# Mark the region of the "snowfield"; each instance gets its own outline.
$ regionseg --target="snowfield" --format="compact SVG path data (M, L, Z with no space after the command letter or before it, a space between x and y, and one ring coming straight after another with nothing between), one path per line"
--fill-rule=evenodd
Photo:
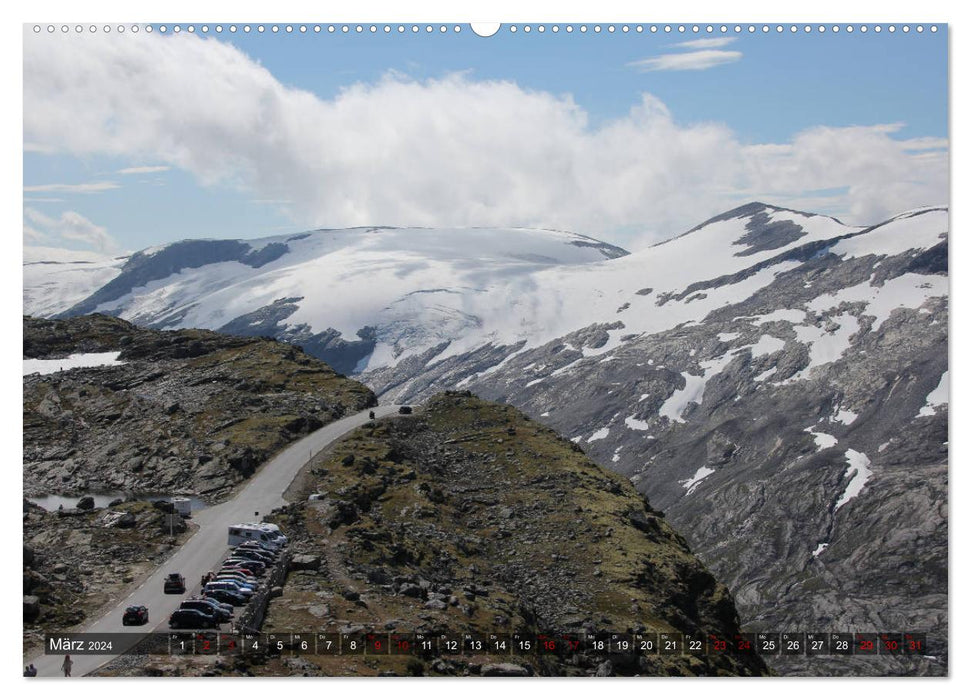
M88 251L75 251L24 245L23 260L24 292L24 314L42 317L49 317L64 311L93 293L118 275L127 257L111 257Z
M105 366L121 365L126 363L118 360L120 352L88 353L73 354L63 359L23 359L23 376L34 374L46 375L77 368L87 368Z

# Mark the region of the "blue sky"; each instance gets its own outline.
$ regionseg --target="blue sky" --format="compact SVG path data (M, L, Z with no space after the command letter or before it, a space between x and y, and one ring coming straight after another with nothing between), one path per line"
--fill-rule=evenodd
M189 237L252 237L322 227L376 224L441 226L516 225L568 228L634 247L676 234L729 207L754 199L836 215L852 223L867 223L917 205L947 203L947 32L798 32L715 33L585 32L520 30L482 39L464 27L462 33L226 33L216 38L146 36L67 36L25 33L25 244L122 252Z

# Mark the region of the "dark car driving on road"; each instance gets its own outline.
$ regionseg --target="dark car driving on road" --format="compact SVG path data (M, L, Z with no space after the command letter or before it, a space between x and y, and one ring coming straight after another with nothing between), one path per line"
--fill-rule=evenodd
M149 622L149 616L147 607L143 606L128 606L123 614L123 625L127 626L132 625L143 625Z
M186 590L185 578L180 573L170 573L164 582L163 587L164 594L183 594Z

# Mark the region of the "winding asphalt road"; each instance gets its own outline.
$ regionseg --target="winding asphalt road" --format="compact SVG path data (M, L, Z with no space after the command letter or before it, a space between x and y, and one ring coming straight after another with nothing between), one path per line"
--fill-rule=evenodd
M132 592L100 619L77 631L85 633L133 633L168 632L168 618L186 596L163 594L163 582L169 572L183 573L190 591L206 572L214 569L228 552L228 527L236 523L257 521L264 515L286 503L282 495L301 469L319 451L369 420L368 409L327 425L288 447L261 467L255 475L233 499L195 513L192 520L199 528L176 552ZM117 657L113 655L73 655L72 677L80 677L93 671ZM32 660L40 677L64 677L61 668L64 655L44 655ZM149 608L150 624L143 628L122 626L122 614L129 605L145 605ZM398 405L386 405L373 408L378 418L397 412Z

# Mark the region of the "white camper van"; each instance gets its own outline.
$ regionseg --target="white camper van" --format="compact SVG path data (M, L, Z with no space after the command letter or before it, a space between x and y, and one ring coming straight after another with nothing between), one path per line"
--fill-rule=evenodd
M235 546L248 541L256 541L275 550L279 550L287 544L287 539L276 525L265 523L241 523L229 527L228 536L228 546Z

